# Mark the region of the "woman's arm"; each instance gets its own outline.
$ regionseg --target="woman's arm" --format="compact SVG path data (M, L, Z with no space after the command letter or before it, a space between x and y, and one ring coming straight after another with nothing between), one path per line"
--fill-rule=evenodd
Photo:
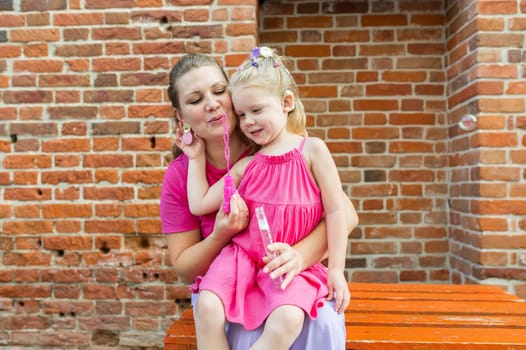
M217 214L213 232L203 240L199 229L171 234L167 234L168 247L171 263L177 273L180 280L186 283L192 283L197 276L205 273L222 248L233 238L231 237L246 227L248 223L248 210L243 200L236 193L231 200L231 211L229 215L226 215L221 208Z
M328 243L326 231L326 223L324 219L308 235L292 247L285 243L275 243L270 245L269 249L279 255L275 258L271 259L264 257L264 262L268 264L264 268L264 272L271 272L270 277L275 278L285 274L285 278L282 286L286 287L295 276L305 269L326 258L328 250ZM341 194L344 198L346 210L346 223L348 236L358 224L358 217L351 200L342 190Z
M196 229L191 231L175 233L167 235L168 248L170 256L170 261L176 272L180 280L185 283L192 283L198 275L204 274L213 260L217 255L224 245L221 241L212 239L212 235L205 239L201 240L200 230Z

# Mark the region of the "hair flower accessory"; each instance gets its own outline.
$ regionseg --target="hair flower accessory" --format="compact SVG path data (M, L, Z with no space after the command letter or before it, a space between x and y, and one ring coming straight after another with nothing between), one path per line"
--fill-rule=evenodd
M253 60L259 57L271 58L273 57L273 53L271 49L268 47L264 46L262 47L257 47L252 50L249 58Z
M271 58L273 57L273 53L271 49L268 47L261 47L260 50L260 55L267 58Z
M258 57L259 57L260 53L260 49L259 47L255 47L251 52L250 56L248 57L253 60L254 59Z
M267 58L272 59L273 65L276 69L282 65L278 60L274 61L274 52L271 48L264 46L260 47L255 47L250 53L249 58L249 62L242 63L237 69L237 71L241 71L250 67L258 68L261 63L261 59L265 59Z

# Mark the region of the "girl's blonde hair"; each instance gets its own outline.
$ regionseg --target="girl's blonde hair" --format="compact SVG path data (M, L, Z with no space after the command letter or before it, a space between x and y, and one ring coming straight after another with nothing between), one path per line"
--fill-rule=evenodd
M299 98L299 92L296 84L286 65L290 65L290 60L283 56L279 56L276 51L267 47L256 47L251 53L248 59L241 64L231 77L229 87L232 91L233 87L253 86L266 89L270 93L283 98L287 94L292 93L294 101L294 109L289 112L287 123L287 129L292 132L302 136L307 136L306 125L306 117L303 104Z

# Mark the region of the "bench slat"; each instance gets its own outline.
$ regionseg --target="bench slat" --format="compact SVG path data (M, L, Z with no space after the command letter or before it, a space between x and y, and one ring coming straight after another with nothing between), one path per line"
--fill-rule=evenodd
M491 315L482 317L475 315L446 315L424 314L417 314L367 313L354 312L346 314L346 325L367 325L371 326L390 325L404 326L419 325L427 327L486 327L491 328L495 327L512 328L518 328L526 330L526 316Z
M389 291L385 292L356 290L358 291L351 291L351 301L360 299L379 300L428 300L459 301L520 301L520 298L510 294L468 293L454 293L450 292L446 293L440 293L436 292L432 293L426 292L393 292Z
M456 328L444 327L421 327L415 326L405 327L391 326L393 327L379 326L374 327L366 326L347 326L347 331L353 341L358 342L362 341L382 343L403 343L440 344L444 347L445 344L494 344L502 346L514 347L526 349L526 333L523 329L497 328L490 330L486 328L463 328L458 332Z
M414 343L405 341L406 342L397 342L393 343L389 342L348 342L346 344L346 350L524 350L524 345L491 344L483 343L476 344L464 343L424 343L418 342Z
M493 315L503 314L520 315L526 315L526 303L522 302L503 302L463 301L443 301L439 300L433 301L411 300L399 300L395 301L389 300L371 300L360 299L352 301L346 312L353 312L357 311L404 313L436 313L457 315L458 314Z
M386 283L366 283L352 282L348 284L351 292L360 290L364 291L391 292L419 292L442 293L478 293L501 294L503 293L502 288L496 286L486 285L462 285L440 284L408 284Z

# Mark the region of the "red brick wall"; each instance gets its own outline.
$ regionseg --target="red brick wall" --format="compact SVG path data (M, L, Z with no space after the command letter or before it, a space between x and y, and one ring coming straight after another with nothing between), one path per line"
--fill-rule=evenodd
M179 301L188 295L169 266L165 240L160 233L158 201L163 172L170 159L172 111L165 95L168 71L182 53L195 51L213 53L232 70L257 42L273 46L295 59L295 73L309 116L309 133L326 139L339 166L345 189L356 205L361 221L349 244L349 277L356 281L496 283L526 298L524 248L525 164L524 61L525 1L403 1L347 1L341 2L265 1L258 15L255 0L220 1L202 0L1 0L0 5L0 316L0 346L44 348L162 348L162 333L179 310ZM467 111L479 116L478 130L461 132L456 123Z
M525 105L524 64L526 57L524 46L526 23L526 1L451 1L447 9L447 56L448 136L450 203L448 234L450 238L450 263L453 283L487 282L504 286L522 297L526 297L526 239L524 234L526 207L525 177L524 166L526 162L525 141ZM466 113L476 114L479 118L477 130L465 132L457 127L457 122Z

